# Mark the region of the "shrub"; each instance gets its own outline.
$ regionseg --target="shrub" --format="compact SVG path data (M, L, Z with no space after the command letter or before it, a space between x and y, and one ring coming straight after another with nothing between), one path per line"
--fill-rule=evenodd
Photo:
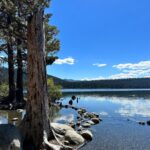
M8 96L8 93L9 89L8 84L4 83L0 83L0 96L4 97Z
M53 79L51 78L49 78L47 82L48 82L48 95L51 101L54 102L54 101L59 99L63 96L62 95L61 89L62 89L61 85L55 85Z

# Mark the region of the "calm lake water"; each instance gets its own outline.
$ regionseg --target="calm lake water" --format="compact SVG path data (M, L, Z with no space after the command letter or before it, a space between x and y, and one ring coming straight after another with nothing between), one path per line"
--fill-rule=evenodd
M138 121L145 121L150 120L150 91L139 91L137 92L133 91L123 92L119 91L119 92L115 91L111 92L98 92L100 91L94 92L73 92L69 91L69 93L65 92L64 95L63 104L67 104L71 96L75 95L79 97L79 101L78 104L75 100L74 104L78 107L86 108L90 112L95 112L99 114L103 120L100 124L91 127L90 129L94 136L93 141L87 144L82 150L150 150L150 126L146 125L143 126L138 124ZM54 116L54 121L63 123L67 123L76 120L77 112L73 110L69 109L62 109L59 111L55 109ZM6 123L11 122L11 118L10 114L13 115L13 114L8 112L0 111L0 123Z
M86 145L88 146L83 147L82 150L150 150L150 126L147 125L143 126L138 124L138 121L145 121L150 120L150 92L146 91L137 92L133 91L123 92L97 92L87 93L89 92L84 93L75 91L77 93L64 93L64 100L66 104L71 96L75 95L79 97L79 103L74 102L78 107L82 107L86 108L90 112L95 112L99 114L103 120L99 125L92 126L91 130L94 135L94 140ZM61 115L60 120L65 122L72 121L76 119L77 113L72 110L61 109L60 113ZM59 116L58 118L57 122L59 120Z

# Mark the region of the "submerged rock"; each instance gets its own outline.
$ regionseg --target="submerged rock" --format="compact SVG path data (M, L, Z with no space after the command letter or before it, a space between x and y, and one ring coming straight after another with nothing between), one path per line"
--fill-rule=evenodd
M67 108L70 106L66 105L63 107Z
M148 120L147 122L147 126L148 124L150 127L150 120Z
M139 125L145 125L145 122L141 121L137 123L141 124Z
M84 130L80 132L80 133L85 140L90 141L94 138L93 137L92 133L88 130Z
M67 130L65 136L65 140L66 140L70 142L70 144L75 144L79 145L84 143L84 138L79 134L75 131L73 130Z

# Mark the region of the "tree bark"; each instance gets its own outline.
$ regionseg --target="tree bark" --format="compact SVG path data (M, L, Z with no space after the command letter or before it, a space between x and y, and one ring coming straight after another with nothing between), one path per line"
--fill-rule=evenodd
M27 110L26 115L23 121L24 132L25 134L25 139L30 140L34 145L36 150L40 149L41 145L42 145L44 136L48 136L52 135L48 114L49 113L49 109L47 91L47 76L46 71L45 50L45 33L43 23L43 16L44 12L43 8L38 8L36 12L35 11L33 15L28 22L27 36L28 50L28 63L27 67L28 77L28 98L26 112Z
M17 72L16 87L16 101L19 103L23 101L23 64L22 60L23 62L22 57L22 52L20 47L21 43L21 42L18 38L17 43L17 67L18 65Z
M9 102L11 102L12 103L15 99L15 84L14 73L15 75L14 68L14 64L13 55L13 51L12 47L10 43L7 44L8 52L8 72L9 78L8 76L9 88Z

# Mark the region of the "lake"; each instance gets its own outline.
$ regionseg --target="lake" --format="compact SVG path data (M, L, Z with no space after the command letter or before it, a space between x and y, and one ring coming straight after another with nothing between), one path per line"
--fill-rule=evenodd
M88 143L87 146L83 147L82 150L150 150L150 126L146 125L143 126L138 124L138 121L145 121L150 120L150 92L146 91L139 91L113 92L98 92L100 91L90 93L86 92L77 92L73 93L69 92L64 94L64 100L66 104L72 95L79 96L79 103L75 103L78 107L82 107L87 108L87 110L91 112L95 112L99 114L103 120L100 124L96 125L91 128L93 135L94 133L94 138L92 142ZM61 115L60 120L66 123L72 121L76 119L77 113L72 110L61 109L60 113ZM59 116L58 119L59 120Z
M147 124L141 125L137 122L141 121L145 121L150 120L150 91L128 91L98 92L100 91L92 92L82 92L84 91L76 92L78 91L72 92L71 91L63 93L63 100L62 100L64 104L67 104L73 94L80 98L78 104L75 100L74 104L78 107L86 108L90 112L94 112L99 113L103 121L99 124L91 127L90 129L94 136L93 141L89 142L86 146L81 149L84 150L150 150L150 128ZM57 122L66 123L71 122L76 120L77 112L71 109L61 109L60 111L56 110L52 112L54 116L53 120ZM10 115L14 115L12 113L1 111L0 114L0 123L4 123L11 122Z

